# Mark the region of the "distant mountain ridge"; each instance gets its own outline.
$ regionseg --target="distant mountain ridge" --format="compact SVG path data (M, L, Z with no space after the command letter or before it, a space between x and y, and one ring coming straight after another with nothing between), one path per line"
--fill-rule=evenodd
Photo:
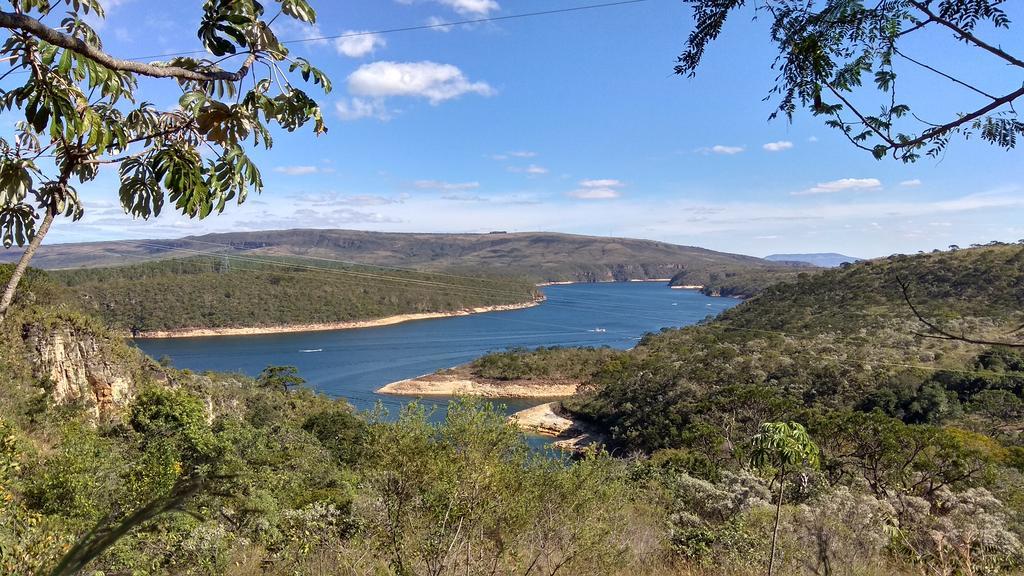
M123 265L148 260L205 255L294 256L335 260L367 265L413 268L419 270L515 275L538 282L559 281L595 282L679 278L681 283L703 285L714 277L749 271L766 272L793 270L791 265L770 262L759 258L649 240L599 237L543 232L468 234L393 233L344 230L294 229L284 230L211 234L171 240L139 240L43 245L33 261L33 266L48 269ZM0 252L0 262L16 260L19 252Z
M844 255L837 253L807 253L805 254L774 254L764 257L765 260L776 262L794 262L810 264L815 266L828 268L831 267L837 267L844 263L851 263L863 260L864 259Z

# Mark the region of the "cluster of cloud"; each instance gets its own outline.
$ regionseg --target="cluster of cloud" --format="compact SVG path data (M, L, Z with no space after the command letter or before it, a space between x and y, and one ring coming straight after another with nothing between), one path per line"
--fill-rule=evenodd
M334 46L338 54L353 58L361 58L371 54L378 48L384 48L387 43L385 38L379 34L366 31L360 31L350 30L342 33L339 37L334 40Z
M710 153L728 155L734 155L744 151L746 147L740 146L733 146L717 144L710 147L699 148L697 151L705 154Z
M313 207L358 206L380 206L403 203L411 197L407 193L396 196L386 196L367 194L348 195L331 191L333 192L305 194L297 198L298 202L308 204Z
M841 179L820 183L812 187L805 190L791 193L791 195L796 196L827 194L851 190L872 190L880 188L882 184L877 178L843 178Z
M440 4L449 8L460 14L476 16L487 16L491 13L500 9L500 5L494 0L431 0L436 3ZM417 0L396 0L402 4L412 4Z
M362 65L347 77L347 87L351 98L336 102L336 110L343 120L352 120L371 117L387 121L395 114L386 105L387 98L402 97L426 99L432 106L468 94L490 96L497 93L487 82L472 81L456 66L428 61L408 62L379 61Z
M414 187L418 189L429 190L454 191L460 191L476 189L480 187L480 183L475 181L471 182L465 182L459 183L435 180L425 180L414 181Z
M770 142L763 145L762 148L767 151L772 152L778 152L790 149L794 146L792 141L782 141Z
M496 92L487 82L471 82L458 67L448 64L441 64L429 61L404 62L379 61L363 65L347 77L347 88L352 95L373 98L383 98L401 96L424 98L434 105L469 93L490 96Z
M508 166L507 171L515 173L524 173L533 176L538 176L547 174L550 171L545 167L535 164L531 164L525 167L515 166Z
M570 197L583 200L606 200L619 198L621 195L619 188L624 186L623 182L615 179L587 179L579 182L578 188L566 194Z
M504 153L491 155L491 158L498 161L504 161L513 158L532 158L537 156L537 153L532 151L512 151Z
M735 155L746 151L746 147L739 145L731 145L717 144L712 146L698 148L696 152L704 154ZM780 152L794 148L793 142L785 140L779 140L781 141L769 142L762 145L762 149L768 152Z
M315 174L329 174L335 172L334 168L328 167L322 167L311 165L293 165L289 166L278 166L274 168L274 172L284 174L290 176L299 176Z

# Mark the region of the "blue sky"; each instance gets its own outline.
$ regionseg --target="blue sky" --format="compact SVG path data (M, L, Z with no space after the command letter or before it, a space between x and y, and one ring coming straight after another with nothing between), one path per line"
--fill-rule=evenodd
M767 20L752 21L753 11L733 20L694 80L671 74L691 24L688 7L676 0L649 0L636 4L468 26L309 42L292 46L332 76L336 91L320 99L331 131L318 139L309 131L278 135L272 152L255 152L267 185L262 195L200 222L168 213L151 222L132 221L116 204L116 172L109 170L81 190L88 212L82 223L56 223L51 241L170 237L207 232L295 227L346 228L392 231L476 232L542 230L648 238L760 256L776 252L839 252L865 257L979 242L1024 239L1024 163L1020 151L1003 151L980 142L955 140L941 160L925 159L909 166L890 159L879 162L806 113L799 113L793 123L767 120L774 104L761 101L773 84L773 50L767 39ZM585 5L589 0L312 0L320 15L317 28L280 27L279 37L293 39ZM115 0L101 29L108 51L124 58L194 49L198 9L152 0ZM995 90L1021 85L1022 75L959 46L923 36L907 46L908 53L930 58ZM906 74L906 97L925 118L940 118L977 103L972 95L925 74ZM176 86L146 80L140 97L166 106L176 101ZM1006 48L1024 48L1024 40L1005 34L999 39Z

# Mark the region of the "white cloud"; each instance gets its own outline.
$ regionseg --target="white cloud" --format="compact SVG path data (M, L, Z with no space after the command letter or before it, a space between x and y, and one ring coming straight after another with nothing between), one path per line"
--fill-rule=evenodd
M448 7L460 14L479 16L487 16L493 11L500 9L500 7L496 0L432 0L437 3ZM417 0L396 0L402 4L412 4Z
M405 202L410 197L407 193L394 197L367 194L357 195L346 195L335 192L328 192L326 193L315 193L302 195L297 198L298 202L307 204L312 207L326 207L343 205L352 206L383 206Z
M428 189L450 191L454 191L475 189L480 187L479 182L469 182L457 183L434 180L419 180L414 182L414 186L419 189Z
M459 192L441 195L441 199L445 200L463 202L486 202L489 200L483 196Z
M817 142L819 141L818 137L814 136L809 136L807 139L807 141L812 143Z
M373 98L383 98L397 96L417 97L424 98L434 105L470 93L488 96L495 94L495 90L485 82L471 82L457 66L426 61L402 63L387 61L379 61L361 66L347 78L349 92L357 96Z
M705 153L712 153L717 154L732 155L740 153L744 151L746 147L740 146L716 145L698 149L698 152Z
M355 120L363 118L374 118L385 121L390 120L393 115L387 108L382 99L352 98L347 100L343 99L336 103L336 110L339 116L343 120Z
M579 188L567 193L568 196L578 199L589 200L602 200L619 198L621 194L617 189L624 185L620 180L614 179L586 179L579 182Z
M513 166L508 167L507 170L514 173L525 173L533 176L542 175L549 173L548 168L534 164L525 167Z
M580 181L579 186L586 188L611 188L620 187L624 185L620 180L614 179L588 179Z
M620 192L611 188L579 188L568 193L568 196L578 199L591 200L615 199L621 196Z
M364 31L347 31L342 33L341 37L335 39L334 44L336 51L342 55L353 58L360 58L368 55L374 52L377 48L386 46L386 40L381 35Z
M762 146L764 150L771 152L777 152L787 150L793 148L793 143L789 141L778 141L767 143Z
M438 0L443 4L449 6L457 12L463 14L488 15L491 11L495 11L500 8L499 4L494 0Z
M863 190L876 189L881 187L881 182L875 178L844 178L819 184L806 190L790 193L795 196L808 195L827 194L850 190Z
M274 172L282 173L287 175L294 176L314 174L320 172L319 168L315 166L301 165L296 166L279 166L274 168Z
M524 159L529 158L533 158L538 155L536 152L524 150L512 151L499 154L490 155L493 160L503 161L508 160L511 158L520 158Z
M432 16L426 19L426 25L434 27L433 29L439 32L447 33L451 31L454 26L447 23L447 21L440 17L436 16Z
M905 187L919 187L923 182L919 179L911 179L900 182L900 186Z

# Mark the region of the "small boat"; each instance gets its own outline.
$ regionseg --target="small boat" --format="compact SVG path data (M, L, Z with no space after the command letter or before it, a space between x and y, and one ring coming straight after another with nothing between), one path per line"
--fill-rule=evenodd
M323 348L320 348L316 349L303 349L299 350L299 352L304 353L311 353L322 352Z
M593 332L598 333L602 333L606 332L606 329L602 328L596 328L590 331Z

